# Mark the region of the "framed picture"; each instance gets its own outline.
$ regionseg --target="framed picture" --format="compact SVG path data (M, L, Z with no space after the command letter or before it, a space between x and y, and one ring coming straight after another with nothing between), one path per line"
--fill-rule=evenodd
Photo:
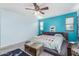
M67 17L66 20L66 31L74 31L74 17Z
M50 26L50 32L55 32L56 31L56 27L54 26Z

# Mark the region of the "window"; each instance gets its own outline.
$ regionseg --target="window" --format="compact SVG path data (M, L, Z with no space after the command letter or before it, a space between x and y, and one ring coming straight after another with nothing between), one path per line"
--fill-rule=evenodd
M40 21L40 30L43 31L43 21Z
M74 29L74 18L73 17L70 17L66 18L66 30L69 31L73 31Z

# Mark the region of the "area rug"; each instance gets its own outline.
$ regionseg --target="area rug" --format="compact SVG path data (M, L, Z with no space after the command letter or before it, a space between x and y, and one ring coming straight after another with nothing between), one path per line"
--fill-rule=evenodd
M15 50L7 52L7 53L0 55L1 56L29 56L29 54L20 49L15 49Z

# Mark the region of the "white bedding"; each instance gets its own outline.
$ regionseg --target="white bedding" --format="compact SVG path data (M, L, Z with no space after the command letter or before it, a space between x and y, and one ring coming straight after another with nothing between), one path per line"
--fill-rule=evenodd
M51 49L56 49L60 54L61 48L62 43L64 39L64 37L60 34L57 35L57 34L53 36L47 35L43 35L35 37L34 37L33 41L37 42L38 43L45 45L43 46Z

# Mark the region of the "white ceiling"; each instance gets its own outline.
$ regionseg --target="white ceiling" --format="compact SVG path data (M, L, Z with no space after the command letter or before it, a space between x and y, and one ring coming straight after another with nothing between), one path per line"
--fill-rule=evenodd
M73 3L44 3L40 4L37 4L41 7L48 6L49 8L49 10L43 12L45 12L45 15L42 15L43 18L46 18L54 16L63 14L71 12L79 9L79 4ZM33 11L25 10L26 6L28 8L33 8L33 5L30 3L5 3L3 4L4 3L0 4L0 8L13 11L25 14L35 15L33 13Z

